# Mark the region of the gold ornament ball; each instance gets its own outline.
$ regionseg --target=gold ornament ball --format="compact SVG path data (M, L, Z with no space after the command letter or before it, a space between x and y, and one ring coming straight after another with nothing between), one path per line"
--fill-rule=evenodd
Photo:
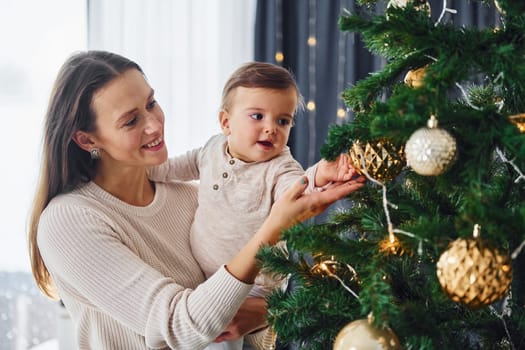
M377 328L372 324L370 319L360 319L352 322L345 326L339 333L336 338L333 346L333 350L401 350L401 345L395 333L390 328L382 329Z
M457 156L457 149L456 140L445 130L437 128L437 121L433 115L428 122L428 127L417 129L410 137L405 146L405 153L407 161L407 165L411 167L414 171L420 175L429 176L436 176L441 174L448 170L455 160Z
M349 152L352 164L357 171L362 174L366 172L373 178L380 181L389 181L396 177L406 165L406 161L403 147L398 148L388 140L382 139L383 140L371 141L364 144L358 140L354 142Z
M437 263L437 277L444 291L450 299L463 304L470 308L474 309L489 305L501 298L508 292L512 279L512 267L510 257L491 245L488 241L477 238L464 239L460 238L452 242L446 251L442 253Z
M428 66L426 66L413 70L408 71L404 78L404 83L409 86L415 88L419 88L423 86L424 86L424 78L426 73L427 67Z

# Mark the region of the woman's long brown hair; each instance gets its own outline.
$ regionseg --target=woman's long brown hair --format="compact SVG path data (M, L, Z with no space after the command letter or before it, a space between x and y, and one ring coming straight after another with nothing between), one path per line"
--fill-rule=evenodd
M94 131L95 127L95 116L91 107L93 95L100 89L114 79L129 69L136 69L143 72L137 64L122 56L113 53L102 51L88 51L74 54L64 63L59 72L52 91L45 119L40 175L29 219L28 232L28 241L32 272L37 285L43 293L52 298L58 298L53 282L40 253L38 245L38 226L41 215L51 200L58 195L70 191L80 184L91 180L96 170L96 162L91 159L90 154L77 146L72 137L77 130Z

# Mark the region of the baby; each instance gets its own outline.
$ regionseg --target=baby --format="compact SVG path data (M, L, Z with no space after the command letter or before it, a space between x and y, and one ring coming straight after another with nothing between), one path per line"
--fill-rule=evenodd
M341 155L333 162L322 160L305 171L292 156L287 144L297 110L302 107L303 101L295 80L286 69L269 63L253 62L243 65L234 72L224 86L219 119L222 133L211 137L203 147L189 151L185 155L173 158L164 164L151 170L150 177L156 181L183 180L199 180L199 205L196 212L191 234L191 245L193 254L207 278L232 258L257 230L268 215L275 200L293 183L306 174L309 181L307 192L325 186L332 182L345 181L353 177L355 173L346 155ZM260 273L256 280L250 296L263 297L282 283ZM261 332L244 337L256 348L268 348L271 332ZM211 344L207 349L242 349L242 339L231 341Z

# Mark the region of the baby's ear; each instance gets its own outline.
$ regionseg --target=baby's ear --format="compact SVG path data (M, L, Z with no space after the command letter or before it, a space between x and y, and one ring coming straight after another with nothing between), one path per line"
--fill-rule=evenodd
M229 136L231 133L229 126L229 117L230 119L229 113L225 110L224 109L219 112L219 120L220 126L222 130L224 135Z

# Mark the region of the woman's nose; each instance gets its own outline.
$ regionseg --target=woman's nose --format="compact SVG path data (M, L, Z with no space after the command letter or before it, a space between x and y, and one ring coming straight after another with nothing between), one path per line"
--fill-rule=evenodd
M147 134L152 134L157 132L162 129L162 125L163 125L162 119L157 116L153 115L149 115L145 117L146 121L145 132Z

